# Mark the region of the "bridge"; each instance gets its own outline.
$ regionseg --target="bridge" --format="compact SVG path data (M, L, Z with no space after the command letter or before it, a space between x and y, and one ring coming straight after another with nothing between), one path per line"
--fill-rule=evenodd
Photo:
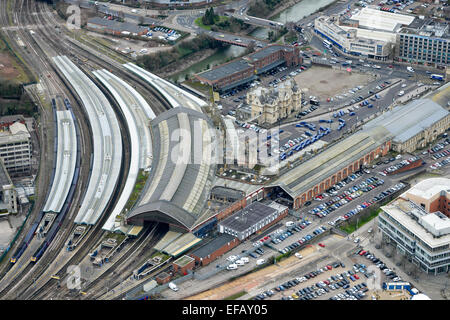
M284 24L280 22L273 21L261 18L256 17L243 14L239 14L233 13L235 14L226 14L240 20L244 21L245 23L259 27L270 28L270 29L279 30L283 27L284 27Z

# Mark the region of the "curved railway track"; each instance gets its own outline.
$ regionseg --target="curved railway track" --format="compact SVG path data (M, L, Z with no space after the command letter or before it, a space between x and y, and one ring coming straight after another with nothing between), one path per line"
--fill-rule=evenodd
M46 15L54 18L44 3L37 3L32 0L22 0L15 3L16 5L20 3L24 5L23 7L27 8L29 17L34 17L34 25L39 26L37 32L41 36L45 39L45 44L51 44L52 49L41 42L42 43L35 42L45 57L49 60L49 52L61 54L66 54L79 61L82 61L78 58L88 59L89 63L83 68L85 72L89 72L96 68L100 68L113 69L115 73L132 82L137 90L143 92L148 92L151 94L144 94L147 101L149 101L153 109L159 113L171 107L160 93L143 81L127 72L121 67L113 67L95 55L87 48L85 48L81 45L73 44L69 46L59 39L55 41L42 18L41 13L45 11ZM45 254L33 270L31 275L28 274L32 268L30 264L21 275L26 275L26 279L22 279L20 288L15 288L16 292L16 297L25 298L35 298L39 296L41 292L55 290L55 284L47 281L44 285L37 290L27 290L39 276L45 271L45 268L63 248L65 241L61 241ZM87 255L93 244L97 243L105 233L100 229L108 215L104 214L102 219L93 227L88 236L79 245L79 250L62 266L56 274L61 277L64 275L66 266L74 264ZM72 229L72 221L65 221L64 232L59 238L63 240L68 237ZM86 127L86 121L80 121L81 117L79 118L81 114L85 117L78 105L77 116L78 121ZM113 198L116 198L121 188L117 188ZM102 276L106 278L111 278L109 271ZM114 268L118 268L125 259L117 263ZM113 201L112 199L106 212L111 209ZM134 248L139 245L138 240L133 247ZM151 243L156 242L156 237ZM99 278L98 283L104 278ZM35 41L35 38L28 40ZM53 65L49 65L54 70ZM32 9L34 4L34 13ZM4 293L10 290L4 290ZM92 286L96 286L95 282ZM77 49L73 50L75 46Z

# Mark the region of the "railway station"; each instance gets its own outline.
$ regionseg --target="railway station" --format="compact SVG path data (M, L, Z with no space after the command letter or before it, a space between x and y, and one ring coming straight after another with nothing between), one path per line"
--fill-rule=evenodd
M210 191L215 172L215 162L211 160L215 152L216 138L210 135L211 122L202 114L188 108L174 108L155 118L152 122L152 130L154 139L153 168L143 192L138 202L128 216L128 223L142 225L146 219L168 223L172 227L188 231L204 213L203 209ZM198 141L192 133L190 137L177 137L174 142L169 140L180 130L189 133L197 130L202 140Z
M97 86L70 60L65 56L56 56L53 60L68 82L72 86L82 102L88 116L92 133L94 150L89 185L79 211L75 219L75 223L94 225L105 209L118 181L121 166L122 154L122 142L120 130L117 118L109 102Z

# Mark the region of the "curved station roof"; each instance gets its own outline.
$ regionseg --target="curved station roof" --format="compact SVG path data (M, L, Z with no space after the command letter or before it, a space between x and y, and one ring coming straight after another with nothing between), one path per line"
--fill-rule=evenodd
M167 223L185 230L190 230L203 215L204 209L214 178L214 174L216 167L216 147L217 143L212 124L208 118L202 113L189 108L177 107L164 113L152 120L151 125L153 140L153 159L152 170L145 187L134 208L129 212L128 223L141 225L146 221L157 221Z

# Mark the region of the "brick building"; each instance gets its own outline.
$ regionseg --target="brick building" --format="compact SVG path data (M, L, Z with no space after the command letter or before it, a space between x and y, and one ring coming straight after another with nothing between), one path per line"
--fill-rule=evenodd
M450 179L446 178L430 178L432 179L427 179L420 182L410 189L401 195L401 197L412 201L428 212L434 212L439 211L449 217L450 217Z
M193 269L195 265L195 261L192 257L185 255L183 255L172 263L173 271L176 272L180 273L181 275L185 275L189 271Z
M197 265L205 266L232 249L237 246L241 242L236 237L226 234L222 234L213 240L192 252L190 256L195 259Z
M171 275L169 273L165 272L162 272L156 276L156 282L160 285L167 283L171 280Z
M300 55L300 51L298 47L292 46L273 44L260 49L255 52L244 57L236 59L207 71L194 75L199 81L213 87L214 91L225 92L237 87L251 82L257 79L257 76L274 68L282 65L291 66L295 66L302 63L302 59Z
M252 235L258 232L261 232L282 219L288 215L288 207L279 204L275 202L264 204L258 201L256 201L218 223L218 232L228 234L236 237L241 241L248 238Z

